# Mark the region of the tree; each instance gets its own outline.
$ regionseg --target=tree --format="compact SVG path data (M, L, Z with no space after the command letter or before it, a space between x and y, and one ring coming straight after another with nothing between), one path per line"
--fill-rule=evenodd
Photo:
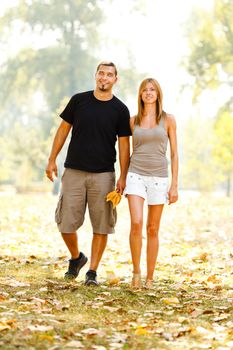
M189 53L184 61L184 63L190 75L194 77L194 99L201 95L202 91L208 88L211 89L217 89L223 85L231 90L233 83L233 6L233 2L230 0L215 0L213 8L211 11L196 9L193 13L187 25L187 33L190 52Z
M7 10L0 20L0 38L2 47L7 49L16 27L21 32L22 44L14 53L6 57L0 68L0 83L3 88L0 91L0 137L7 142L12 130L23 135L23 130L18 131L19 127L26 128L25 133L30 140L30 130L39 136L39 141L46 144L54 123L53 113L58 111L58 107L65 96L69 97L78 91L82 91L92 89L97 57L100 44L100 36L99 32L100 26L104 20L104 7L107 3L103 0L68 0L64 1L46 0L18 0L18 5ZM121 68L121 89L118 96L122 97L135 91L135 87L138 77L133 64L128 67ZM33 147L38 145L28 143L26 137L22 137L21 142L25 146L18 149L22 152L28 146ZM32 179L41 174L41 170L36 165L32 172ZM2 148L0 154L0 160L5 159ZM17 144L16 140L11 140L12 146ZM31 147L27 152L34 152ZM13 152L12 157L17 156ZM46 167L44 162L42 168ZM35 170L38 175L33 174ZM17 127L14 126L17 120ZM27 163L32 166L32 162ZM44 153L46 148L43 146Z
M64 96L64 91L69 97L78 90L84 90L90 88L91 84L93 71L91 69L96 63L93 53L98 41L98 32L96 29L103 19L103 13L97 0L83 1L79 0L59 1L52 0L48 1L44 0L35 0L29 3L27 0L20 0L17 7L10 8L0 20L1 38L3 42L9 40L10 33L16 22L21 29L22 35L29 32L34 40L33 47L27 47L22 49L14 56L9 59L2 65L0 77L1 86L4 86L0 93L0 101L6 106L14 101L17 105L24 105L33 95L37 91L42 91L45 100L49 108L49 112L55 110ZM46 44L48 36L52 37L52 43ZM47 135L51 127L49 122L47 128ZM44 44L41 48L41 46L44 40Z
M96 58L101 38L98 29L104 18L104 0L69 0L65 1L47 0L35 0L31 3L27 0L19 0L18 6L9 9L0 20L1 41L7 45L16 22L22 33L22 38L30 36L34 41L30 40L30 45L22 48L15 55L8 58L1 67L0 76L0 84L4 87L0 92L0 102L9 111L12 103L18 107L18 115L24 114L20 106L25 106L37 91L43 94L45 103L48 107L47 116L44 121L47 136L52 125L48 122L51 111L56 110L65 95L71 96L78 91L82 91L93 88L93 78L96 66ZM123 67L122 74L121 95L134 91L138 76L134 70L133 63L130 68Z
M215 90L222 98L222 106L216 113L216 122L213 130L215 142L212 146L212 151L210 155L218 166L219 172L223 178L227 181L227 193L229 196L233 169L232 164L232 140L229 143L229 135L232 123L232 111L233 63L233 2L230 0L215 0L212 11L207 11L196 9L193 13L187 26L187 31L190 51L185 60L184 63L189 73L193 78L193 94L194 102L198 103L198 98L202 95L203 91L210 90Z

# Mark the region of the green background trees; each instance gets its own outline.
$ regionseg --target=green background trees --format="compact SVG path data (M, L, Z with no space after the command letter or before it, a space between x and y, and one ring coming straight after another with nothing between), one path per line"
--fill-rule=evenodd
M81 0L55 1L36 0L32 2L25 0L19 0L18 5L8 9L0 20L1 43L6 53L5 58L1 64L0 83L3 88L0 91L0 119L1 125L0 130L1 142L8 145L0 150L0 164L5 170L1 180L17 184L15 173L15 168L21 181L23 177L25 185L31 181L42 179L44 173L44 169L51 144L46 141L50 139L50 134L56 118L63 107L61 103L65 96L70 97L77 92L92 89L95 71L98 60L98 50L102 37L99 29L106 16L103 9L104 2L95 0L85 1ZM134 90L135 82L138 76L136 72L130 75L131 69L126 67L121 70L122 78L120 95L124 96ZM52 117L56 110L56 117ZM20 34L16 33L16 27Z
M0 63L0 164L1 168L0 183L10 183L18 186L15 175L17 166L18 178L24 178L25 187L32 181L41 181L44 176L44 169L51 142L51 131L59 120L58 116L64 105L64 101L76 92L93 88L93 81L96 65L102 57L101 50L110 43L113 49L119 48L119 55L114 57L119 57L120 82L114 92L127 102L136 101L138 82L147 74L136 67L136 53L131 50L131 41L127 42L125 37L117 39L115 48L114 41L107 29L111 24L109 17L112 0L91 0L87 2L83 0L56 1L52 0L19 0L17 6L8 8L0 19L0 43L3 54ZM186 56L181 58L183 68L186 72L183 83L193 97L193 105L183 112L186 120L181 120L177 113L181 159L182 176L181 183L183 189L208 190L224 189L228 195L231 193L232 169L231 127L232 123L233 45L233 3L228 0L213 0L213 7L193 9L192 14L186 24ZM170 44L161 40L166 30L171 30L168 26L160 31L152 30L150 26L144 28L142 18L149 21L148 8L152 11L159 11L160 2L147 8L150 1L138 0L131 3L126 1L124 6L119 1L120 13L126 8L131 17L135 14L134 25L139 27L138 45L141 49L145 68L150 76L153 71L159 75L159 80L166 75L166 63L161 66L161 59L155 60L154 67L147 67L148 58L164 57L164 47ZM181 84L181 80L174 82L174 78L170 77L163 82L165 101L174 96L174 85ZM121 17L115 24L121 25ZM165 109L173 112L169 105ZM171 63L175 59L171 53ZM144 45L147 39L150 45ZM116 2L113 9L117 11ZM113 16L119 16L114 11Z
M208 96L210 97L205 101L204 110L205 118L207 122L203 129L203 124L197 117L195 122L195 128L191 119L186 125L191 125L196 129L192 131L192 136L185 135L186 140L184 145L187 151L184 161L185 174L193 173L193 177L186 177L186 181L194 180L195 187L201 189L205 187L215 189L218 182L218 187L223 181L227 195L230 195L231 184L233 171L233 150L232 146L233 132L232 128L233 118L232 104L233 70L233 2L229 0L215 0L214 5L211 11L196 9L193 13L187 25L187 34L189 46L189 53L185 60L185 66L189 74L195 79L192 87L194 104L198 104L206 91L213 91ZM208 118L211 105L216 103L215 99L220 101L215 113L212 118ZM204 172L201 183L198 184L201 168ZM187 133L191 131L191 126L187 126Z

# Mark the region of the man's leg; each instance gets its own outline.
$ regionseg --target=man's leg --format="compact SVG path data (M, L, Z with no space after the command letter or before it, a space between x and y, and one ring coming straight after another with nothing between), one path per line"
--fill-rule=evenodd
M78 275L80 271L80 270L86 263L88 259L87 258L82 252L79 252L78 245L78 238L76 233L62 233L62 237L66 245L69 250L71 255L71 259L69 260L69 264L67 272L65 274L65 278L68 279L75 279Z
M99 263L101 259L107 243L108 234L102 234L94 233L93 235L91 251L91 255L90 270L92 270L96 271L98 267Z
M85 284L88 285L98 285L97 279L97 274L96 272L98 267L107 243L107 234L102 234L94 233L93 235L91 251L91 256L90 269L87 271L86 276Z
M89 211L90 219L92 224L93 230L93 235L91 253L91 257L90 268L86 275L85 285L97 285L96 276L97 276L96 272L98 267L107 243L107 235L114 232L115 220L116 218L113 212L112 205L108 202L106 202L106 197L107 193L113 191L115 184L115 172L108 172L102 173L90 174L89 180L90 180L88 189L87 194L87 199Z
M56 211L56 220L63 239L71 255L67 272L65 274L65 278L71 278L73 279L77 277L81 268L87 263L87 257L83 253L79 251L78 242L78 237L76 231L83 223L86 207L86 190L85 185L86 177L86 173L75 169L66 169L62 178L62 189Z
M78 237L76 232L72 233L61 233L63 239L71 255L71 259L77 259L79 257L80 251L79 253L78 242Z

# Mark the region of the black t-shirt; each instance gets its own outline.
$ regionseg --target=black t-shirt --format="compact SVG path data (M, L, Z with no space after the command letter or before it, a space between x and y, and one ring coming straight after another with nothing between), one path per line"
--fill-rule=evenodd
M124 103L114 96L108 101L102 101L95 98L94 91L86 91L88 92L79 93L73 96L60 116L64 120L72 125L72 134L64 166L70 168L77 169L89 172L103 172L114 171L114 164L116 160L116 154L115 145L117 137L130 136L131 132L129 124L129 113L128 109Z

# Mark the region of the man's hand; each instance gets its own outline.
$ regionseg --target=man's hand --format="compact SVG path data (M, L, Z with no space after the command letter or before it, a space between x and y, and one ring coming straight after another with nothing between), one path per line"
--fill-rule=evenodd
M52 182L54 181L53 174L53 172L56 177L58 176L58 172L56 162L49 161L47 166L46 169L46 175Z
M126 180L120 177L117 182L116 185L116 191L122 195L126 185Z

